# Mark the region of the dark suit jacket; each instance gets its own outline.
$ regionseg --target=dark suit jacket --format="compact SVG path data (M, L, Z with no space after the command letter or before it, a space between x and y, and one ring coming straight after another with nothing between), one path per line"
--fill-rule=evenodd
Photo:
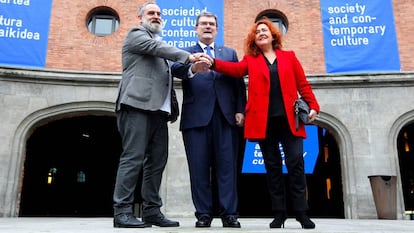
M235 113L244 113L246 101L246 87L243 79L236 79L213 71L204 73L196 73L193 78L188 78L188 70L191 65L183 65L175 62L172 67L173 72L176 76L175 77L182 79L183 95L183 100L180 127L181 130L205 126L209 123L213 113L216 102L218 103L225 118L230 125L235 126ZM215 57L229 61L238 61L236 51L230 48L216 45L214 49L215 51ZM184 49L192 53L203 52L203 49L198 44Z

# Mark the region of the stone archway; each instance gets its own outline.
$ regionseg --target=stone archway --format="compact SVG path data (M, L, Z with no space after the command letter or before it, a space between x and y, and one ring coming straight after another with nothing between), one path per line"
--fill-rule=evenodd
M314 174L307 175L308 183L308 200L310 207L309 214L312 216L338 218L352 218L353 208L357 204L352 202L351 196L356 192L354 189L353 180L349 179L349 173L352 173L354 166L347 158L349 154L352 154L352 142L349 134L346 128L338 119L331 115L322 112L315 123L318 127L319 149L319 155ZM270 200L267 193L265 175L263 174L240 174L239 179L239 208L241 216L250 217L271 217ZM246 194L248 190L255 190L254 195ZM329 206L330 208L323 209L319 206Z
M395 155L394 160L397 173L397 213L405 212L412 217L414 212L414 196L411 194L414 189L414 152L413 154L414 146L414 109L400 116L394 123L390 131L390 144L395 145L392 149L392 155Z
M353 144L350 133L343 123L334 116L326 113L325 112L321 112L316 121L315 124L328 130L329 130L336 141L339 150L342 182L342 186L344 209L344 214L345 218L357 218L357 204L356 200L357 192L355 180L351 179L356 170L355 165L350 158L353 154L352 144Z
M36 129L27 140L26 156L23 168L24 172L20 202L20 209L19 216L25 217L36 216L97 217L107 217L113 215L112 199L113 187L115 180L118 161L122 150L120 139L116 126L116 119L112 116L95 116L76 116L61 119L51 122Z
M113 103L107 102L98 102L92 101L90 102L75 102L58 105L39 110L30 114L21 122L16 130L13 138L12 151L13 157L10 166L7 179L10 181L6 189L6 193L4 202L5 206L4 211L7 216L18 216L20 204L20 196L24 172L24 161L26 157L26 147L27 141L35 130L51 122L72 117L91 116L114 116L114 107Z
M404 205L404 211L408 214L413 218L414 214L414 150L414 122L412 122L404 126L401 130L397 140L398 157L400 170L401 184L402 191L403 195Z

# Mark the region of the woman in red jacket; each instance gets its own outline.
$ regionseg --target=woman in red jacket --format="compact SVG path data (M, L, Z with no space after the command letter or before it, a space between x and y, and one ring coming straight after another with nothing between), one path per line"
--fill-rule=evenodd
M248 100L245 111L245 138L259 143L263 156L267 173L267 183L272 202L272 210L275 218L270 224L270 228L282 228L287 217L286 200L288 196L297 221L301 223L302 228L313 229L315 225L306 214L308 207L306 196L306 177L304 171L303 148L303 140L306 136L304 124L301 123L298 129L296 129L294 110L294 102L300 94L310 107L309 124L314 120L320 109L311 87L307 80L303 69L294 52L281 50L281 43L282 37L278 29L267 19L263 19L255 23L248 34L245 46L245 57L239 62L228 62L214 59L211 69L235 77L242 77L248 74ZM285 187L282 171L282 159L278 144L282 143L289 179L288 191Z

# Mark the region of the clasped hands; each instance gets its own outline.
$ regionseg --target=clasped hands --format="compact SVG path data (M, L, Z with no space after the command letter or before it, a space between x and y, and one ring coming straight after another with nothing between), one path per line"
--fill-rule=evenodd
M210 71L210 68L214 62L213 58L204 53L194 53L189 56L189 60L193 63L191 67L191 69L193 73L202 72L206 72Z

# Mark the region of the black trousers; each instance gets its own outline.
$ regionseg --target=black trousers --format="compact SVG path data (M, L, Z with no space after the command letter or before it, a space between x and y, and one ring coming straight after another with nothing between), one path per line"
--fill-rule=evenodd
M306 178L304 172L303 147L303 139L299 137L294 136L291 132L288 125L287 118L283 116L284 117L272 117L268 119L266 138L259 141L264 160L266 171L267 183L272 203L272 210L274 213L280 211L287 212L287 198L291 201L292 210L296 212L305 211L309 208L306 199ZM282 158L283 154L288 173L288 191L286 188L284 177L282 171ZM279 141L284 149L282 154L279 148Z
M123 152L120 157L113 197L114 205L114 214L127 213L133 213L134 199L134 194L141 171L143 179L142 182L141 193L143 201L142 217L161 215L160 207L162 206L162 202L159 192L163 173L168 157L168 137L167 114L162 112L151 112L139 110L126 106L122 106L122 109L116 113L118 129L122 139Z

